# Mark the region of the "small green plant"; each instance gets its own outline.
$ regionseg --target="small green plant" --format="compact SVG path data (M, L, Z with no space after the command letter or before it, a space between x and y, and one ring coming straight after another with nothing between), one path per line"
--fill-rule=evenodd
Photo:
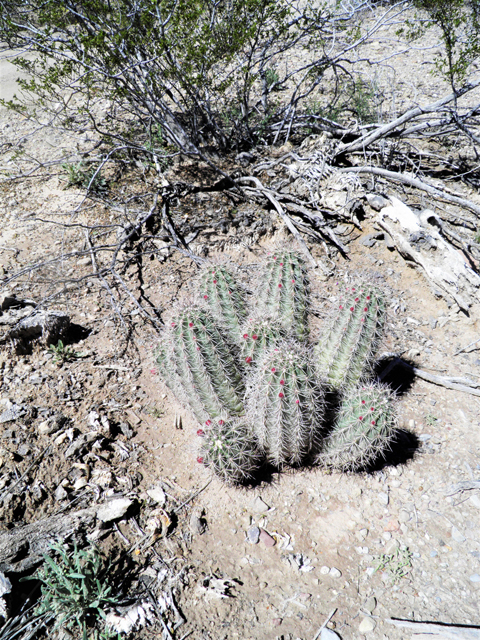
M41 595L36 612L39 615L49 613L54 615L55 623L54 629L77 629L81 632L82 640L88 640L90 629L93 633L93 637L98 637L98 624L100 620L105 620L107 607L118 603L118 597L112 593L113 586L108 583L109 564L105 562L97 548L93 546L83 550L76 546L69 552L63 543L56 543L51 546L55 560L44 553L44 564L33 577L27 579L35 579L41 581ZM105 638L105 629L103 624L100 637Z
M395 549L391 554L383 554L377 557L377 565L375 568L375 572L384 571L390 575L394 583L395 583L408 576L412 568L412 561L413 553L405 546Z
M79 187L90 191L99 193L106 191L107 185L105 179L95 166L88 166L81 162L78 163L63 163L62 168L67 175L67 183L66 188L73 187Z
M49 347L49 352L53 354L53 361L56 363L61 363L61 364L80 358L84 357L84 354L74 351L70 346L64 345L63 340L58 340L58 343L55 345L51 344Z
M273 68L268 67L265 71L265 82L269 90L273 87L279 83L279 75L277 71ZM276 90L280 89L277 85Z
M425 417L425 422L427 426L433 426L438 422L438 418L432 414L430 413L428 413Z

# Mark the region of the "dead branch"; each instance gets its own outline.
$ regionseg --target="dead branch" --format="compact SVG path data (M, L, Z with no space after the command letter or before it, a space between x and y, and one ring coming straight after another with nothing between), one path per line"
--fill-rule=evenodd
M406 620L394 619L386 619L386 622L400 628L410 629L415 635L419 634L417 638L429 638L431 635L440 637L446 640L480 640L480 627L476 626L462 625L457 625L445 623L414 622Z
M480 480L474 481L463 481L451 486L449 490L445 493L448 497L457 493L471 490L476 489L480 489Z

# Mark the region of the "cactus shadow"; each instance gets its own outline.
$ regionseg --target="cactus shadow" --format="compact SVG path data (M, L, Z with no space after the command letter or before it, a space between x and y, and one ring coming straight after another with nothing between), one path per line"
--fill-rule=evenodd
M421 444L415 433L403 428L395 428L390 443L390 448L386 451L363 470L365 473L373 473L384 469L391 466L395 467L406 464L414 458Z
M398 396L403 396L411 389L416 376L414 372L415 362L395 356L382 359L375 363L373 371L379 381L387 386Z
M244 483L243 482L241 486L247 489L252 489L267 485L271 485L278 481L279 474L284 471L273 465L267 462L265 462L260 469L256 472L255 476Z

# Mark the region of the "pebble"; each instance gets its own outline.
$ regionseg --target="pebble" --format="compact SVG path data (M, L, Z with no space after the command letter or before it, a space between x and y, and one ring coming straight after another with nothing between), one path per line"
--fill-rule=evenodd
M326 575L329 574L330 570L331 569L327 566L323 566L320 568L320 572L322 575Z
M363 618L359 626L359 632L362 633L366 633L370 632L374 630L376 626L376 622L372 618L368 618L367 617Z
M65 489L62 485L59 485L55 491L54 496L57 501L61 501L67 498L68 495L66 490Z
M264 529L260 529L259 539L260 537L260 539L266 547L271 547L275 546L276 542L276 540L269 534Z
M339 635L334 631L326 627L321 631L320 640L341 640Z
M457 527L453 526L452 527L451 532L452 536L452 540L453 539L457 542L461 543L465 541L466 539L464 535L459 531Z
M400 525L397 519L391 519L387 524L384 529L385 533L386 532L398 531L400 529Z
M329 571L329 575L335 578L338 578L342 576L342 572L337 568L336 567L332 567Z
M278 627L282 624L283 620L282 618L276 618L272 619L272 624L274 627Z
M255 526L248 529L247 534L247 539L250 544L256 544L259 542L260 536L260 528Z
M480 575L478 574L474 574L469 577L470 581L476 583L480 582Z
M122 518L133 503L132 500L124 498L117 498L119 499L114 499L103 505L97 510L97 516L101 521L107 523Z
M266 512L269 510L269 506L264 502L260 496L258 496L251 502L250 507L252 513L257 514L261 514Z
M355 534L356 537L360 542L364 541L368 534L368 529L365 528L360 530Z
M377 601L375 597L376 596L371 596L366 600L365 607L364 605L365 610L371 613L374 611L377 605Z
M389 503L389 497L387 493L385 492L379 492L377 497L379 502L384 505L387 506Z
M410 519L410 515L407 511L403 510L401 512L400 510L399 516L398 518L401 523L405 523L409 521Z
M164 490L160 487L156 487L158 488L153 488L146 491L147 495L157 504L160 506L164 505L166 501L166 496Z

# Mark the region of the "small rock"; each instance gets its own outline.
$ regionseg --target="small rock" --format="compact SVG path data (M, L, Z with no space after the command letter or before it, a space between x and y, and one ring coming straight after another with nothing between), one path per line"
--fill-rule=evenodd
M465 536L454 526L452 526L451 532L452 536L452 540L453 539L457 542L462 543L466 540Z
M0 416L0 424L8 422L14 421L25 415L26 411L25 407L22 405L13 404L13 405L6 409Z
M330 567L326 566L322 566L320 569L320 573L323 575L325 575L329 574L330 570Z
M400 525L397 519L391 519L387 524L384 529L385 533L386 532L398 531L400 529Z
M375 597L374 596L370 596L366 601L365 606L364 605L365 610L371 613L374 611L377 605L377 601Z
M358 531L357 531L355 535L357 539L361 542L364 541L368 534L368 529L364 528Z
M250 508L252 512L253 513L258 515L266 512L269 510L269 506L264 502L260 496L258 496L250 503Z
M258 544L260 537L260 531L259 527L254 526L247 530L247 539L250 544Z
M28 455L30 451L30 447L26 444L23 444L18 447L17 452L16 452L18 456L22 457L22 458Z
M376 621L371 618L364 617L366 618L363 618L359 626L359 632L362 633L368 633L374 630L376 626Z
M379 492L377 498L378 496L378 501L382 504L386 506L389 504L389 498L388 493L384 492Z
M146 491L147 494L154 502L160 506L164 505L166 501L166 496L164 490L160 487L155 487L157 488L153 488Z
M56 500L60 502L61 501L65 500L68 496L68 494L64 487L60 484L55 491L54 495Z
M85 487L88 483L85 478L77 478L74 483L73 486L74 490L79 490Z
M117 498L119 499L114 499L103 505L98 509L97 516L102 522L107 523L122 518L133 504L132 500L125 498Z
M370 207L376 211L379 211L385 207L389 206L391 204L389 200L382 196L378 194L377 195L373 194L366 194L366 198L368 203Z
M271 547L275 546L276 542L274 538L263 529L260 529L259 539L261 540L266 547Z
M410 515L407 511L403 510L401 512L400 510L399 516L398 518L401 523L405 523L409 521L410 519Z
M334 631L326 627L321 631L320 640L341 640L340 636Z
M278 627L282 624L283 620L282 618L276 618L272 619L272 624L274 627Z
M203 509L199 508L193 510L190 519L190 528L193 534L197 535L201 535L206 532L207 526L207 522L205 518L205 513Z
M474 574L469 577L470 581L476 583L480 582L480 575L478 574Z
M342 572L337 568L336 567L332 567L329 572L329 575L335 578L338 578L342 576Z

